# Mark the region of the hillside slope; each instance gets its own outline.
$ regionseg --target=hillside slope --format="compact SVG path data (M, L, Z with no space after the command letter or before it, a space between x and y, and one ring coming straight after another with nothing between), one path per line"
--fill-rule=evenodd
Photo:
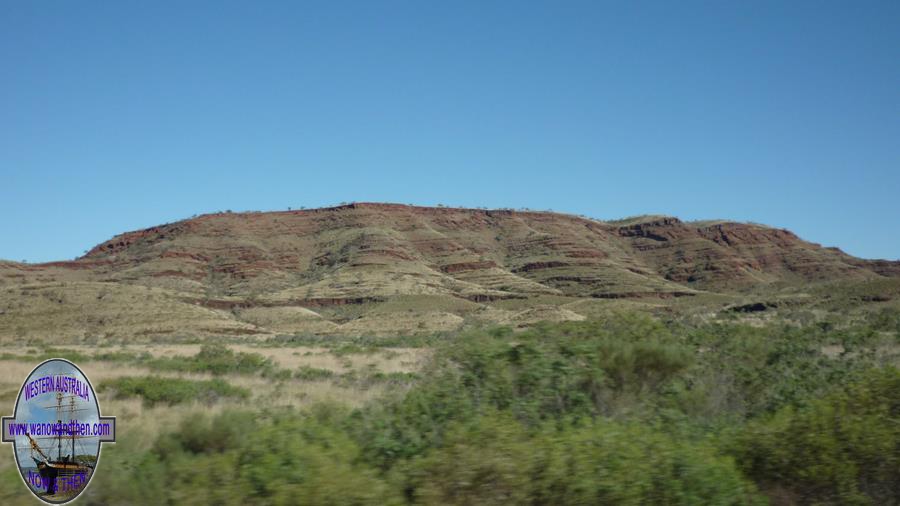
M684 298L727 304L748 293L827 282L868 283L900 278L900 262L862 260L800 239L789 231L749 224L726 222L683 222L675 218L654 216L607 223L558 213L423 207L363 203L323 209L260 213L217 213L118 235L73 261L32 264L0 262L0 337L91 337L307 334L402 334L454 329L467 322L494 322L524 325L541 320L583 319L605 304L628 303L656 305Z

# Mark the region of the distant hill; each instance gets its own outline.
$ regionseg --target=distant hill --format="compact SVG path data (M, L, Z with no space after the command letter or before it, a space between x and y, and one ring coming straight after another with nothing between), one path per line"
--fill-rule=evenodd
M775 297L792 301L827 298L827 290L810 295L810 288L840 284L860 293L855 302L893 303L895 282L900 280L900 262L864 260L803 240L787 230L727 221L685 222L673 217L653 216L606 222L549 212L419 207L395 204L361 203L329 208L265 213L216 213L119 235L95 247L78 260L37 264L0 262L0 338L35 337L47 339L192 337L196 336L302 334L393 335L452 330L467 324L502 323L521 327L542 320L578 320L625 306L673 312L720 310L750 300Z

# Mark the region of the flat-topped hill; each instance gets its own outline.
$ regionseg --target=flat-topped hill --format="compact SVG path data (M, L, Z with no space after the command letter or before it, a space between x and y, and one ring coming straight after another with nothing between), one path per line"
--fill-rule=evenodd
M647 216L607 222L551 212L422 207L397 204L357 203L337 207L277 212L215 213L118 235L76 260L41 264L0 263L0 334L8 337L20 330L26 334L56 332L90 335L337 333L402 333L453 329L468 321L526 324L541 319L579 319L589 315L600 301L620 300L655 303L675 298L740 294L752 290L840 281L854 284L900 277L900 262L862 260L803 240L787 230L727 221L685 222L669 216Z

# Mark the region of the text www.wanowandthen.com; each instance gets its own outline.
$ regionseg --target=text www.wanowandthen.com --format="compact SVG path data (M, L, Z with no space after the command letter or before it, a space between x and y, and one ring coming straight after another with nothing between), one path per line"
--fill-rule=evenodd
M91 423L82 423L77 420L72 420L67 422L58 422L54 423L40 422L10 423L7 430L9 436L23 436L27 435L38 436L109 436L111 433L111 424L103 422Z

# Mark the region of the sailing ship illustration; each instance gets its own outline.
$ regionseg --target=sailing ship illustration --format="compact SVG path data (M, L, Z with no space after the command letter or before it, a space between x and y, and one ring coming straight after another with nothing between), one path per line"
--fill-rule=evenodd
M40 476L40 484L45 488L47 496L59 495L63 496L77 493L85 486L94 469L96 458L91 456L97 451L85 451L82 441L86 439L97 439L98 436L77 434L73 431L63 429L50 436L34 436L26 433L30 446L30 454ZM75 420L75 413L83 411L95 411L88 407L76 407L76 395L56 393L56 404L41 406L46 409L55 409L57 423L64 428L70 421ZM43 449L37 440L49 441L50 445ZM54 449L56 454L53 459Z

